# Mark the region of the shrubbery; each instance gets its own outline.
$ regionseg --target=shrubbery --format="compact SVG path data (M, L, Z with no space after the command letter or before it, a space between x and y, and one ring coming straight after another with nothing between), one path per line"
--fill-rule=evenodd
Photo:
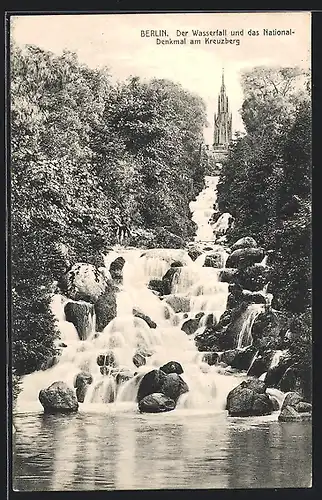
M220 210L230 212L235 218L235 227L229 232L230 244L243 236L253 236L261 247L272 251L268 260L270 280L269 291L274 294L273 307L285 312L291 321L300 325L298 339L290 341L289 348L295 364L300 366L305 379L309 378L311 362L311 326L310 322L311 294L311 111L308 76L297 68L263 68L259 67L244 73L242 80L244 91L242 114L246 132L235 139L231 147L228 159L223 168L218 187L218 198Z
M310 97L306 87L305 75L296 68L257 68L244 74L242 79L245 99L242 108L242 115L246 131L244 135L237 137L232 145L228 159L223 168L218 186L218 199L220 210L230 212L235 218L235 225L229 234L231 242L243 236L252 236L264 248L273 250L269 261L272 277L271 286L275 307L297 312L303 312L310 303L310 293L311 197L310 185L311 179L311 118Z
M180 247L195 231L190 219L189 202L195 197L203 183L204 171L200 161L199 149L206 120L205 106L201 99L171 81L154 79L146 82L134 77L122 83L112 84L108 69L91 69L79 62L76 55L66 51L60 57L34 46L17 47L13 44L11 48L11 177L12 324L13 360L18 376L39 369L45 357L52 355L57 334L49 306L49 299L53 283L74 263L81 261L102 265L102 253L106 247L114 244L116 237L115 214L121 214L130 219L131 244L145 247L158 246Z

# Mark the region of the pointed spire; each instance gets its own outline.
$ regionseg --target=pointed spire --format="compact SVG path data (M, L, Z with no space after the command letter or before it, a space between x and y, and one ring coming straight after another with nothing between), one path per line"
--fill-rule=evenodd
M218 95L218 112L214 114L214 147L218 146L222 147L227 145L231 140L232 136L232 115L229 108L229 104L228 97L226 94L226 90L224 76L224 67L222 67L222 79L220 91Z
M222 69L222 85L221 86L223 90L225 88L224 77L224 66Z

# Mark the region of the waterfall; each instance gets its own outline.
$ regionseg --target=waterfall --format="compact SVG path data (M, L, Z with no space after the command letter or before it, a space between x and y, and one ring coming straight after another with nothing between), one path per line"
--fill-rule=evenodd
M17 409L23 411L30 409L42 410L38 398L39 391L57 381L63 381L73 388L77 374L83 371L90 373L93 379L86 392L84 403L80 403L80 410L90 411L98 406L102 409L114 405L135 404L139 384L145 373L157 368L170 361L178 361L184 369L182 376L190 390L179 399L177 408L224 410L227 393L246 376L226 374L222 367L205 363L204 354L197 350L193 335L188 335L180 329L183 322L202 313L198 325L198 332L203 331L210 320L214 325L226 309L229 284L219 281L219 273L224 266L228 255L224 248L215 244L216 232L210 221L216 207L216 188L219 177L206 177L204 189L190 205L193 219L198 225L195 241L204 243L223 256L220 262L221 268L204 267L205 254L193 261L186 250L155 248L150 250L116 247L104 257L106 274L112 261L119 257L124 257L123 278L117 294L117 316L100 332L95 332L95 316L90 319L91 330L84 341L80 339L73 324L65 320L64 308L69 299L61 295L54 295L51 307L60 333L60 342L65 344L57 363L49 369L38 371L24 377L23 389L18 398ZM244 315L242 327L238 339L238 348L251 344L251 329L256 318L264 306L251 303ZM183 265L175 268L171 283L171 295L158 297L147 285L151 279L162 279L173 263L179 261ZM143 318L132 315L134 308L150 318L158 326L151 328ZM140 366L133 361L138 353L144 353L144 363Z
M197 225L197 232L195 237L195 241L199 241L210 242L214 241L214 233L210 221L211 216L214 214L214 207L217 201L217 185L219 181L219 176L210 177L212 176L205 176L205 189L200 192L195 201L190 202L190 209L192 213L192 219Z
M243 320L242 327L237 339L237 348L242 350L242 348L252 344L252 328L254 323L256 319L265 309L263 304L250 304L244 314Z
M255 361L256 360L259 353L259 351L257 350L251 361L251 362L247 371L247 375L249 373Z
M271 363L269 368L271 369L277 366L278 365L281 358L287 351L285 350L276 350L272 358Z

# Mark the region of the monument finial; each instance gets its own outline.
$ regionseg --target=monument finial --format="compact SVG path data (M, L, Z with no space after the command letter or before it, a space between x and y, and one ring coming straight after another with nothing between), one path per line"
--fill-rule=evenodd
M225 83L224 78L224 65L222 65L222 82L219 94L218 95L218 111L214 115L214 148L227 148L231 140L232 136L232 119L229 107L228 97L226 93Z

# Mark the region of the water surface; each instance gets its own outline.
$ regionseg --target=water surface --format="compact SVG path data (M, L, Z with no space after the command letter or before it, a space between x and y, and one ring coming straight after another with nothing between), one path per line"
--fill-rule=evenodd
M310 487L311 483L311 423L281 423L277 421L277 412L267 417L243 418L231 418L226 416L226 412L210 413L199 413L195 411L176 410L166 414L141 415L132 409L115 412L79 413L72 415L45 415L41 413L17 414L14 419L17 430L14 436L14 458L13 462L14 490L31 491L152 489L252 488Z

